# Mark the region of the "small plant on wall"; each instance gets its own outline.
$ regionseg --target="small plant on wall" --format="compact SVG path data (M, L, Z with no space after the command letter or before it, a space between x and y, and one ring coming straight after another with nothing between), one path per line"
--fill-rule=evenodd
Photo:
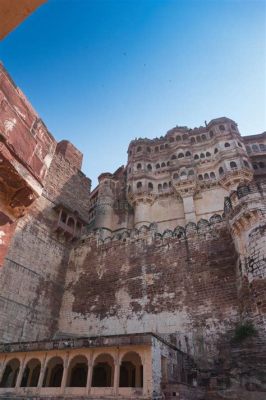
M249 321L244 321L246 322L242 322L236 326L232 340L232 341L236 343L240 343L241 342L247 338L254 336L257 334L256 328L254 327L253 323Z

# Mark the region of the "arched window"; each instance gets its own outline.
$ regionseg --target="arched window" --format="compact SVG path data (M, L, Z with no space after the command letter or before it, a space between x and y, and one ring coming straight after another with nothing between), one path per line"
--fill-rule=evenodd
M130 149L129 154L129 156L132 156L132 151Z
M155 150L156 153L159 152L159 147L157 146L156 145Z
M246 146L247 153L250 154L251 153L251 149L250 146Z
M187 140L188 139L188 135L186 134L185 133L182 137L183 140Z
M236 131L236 125L232 124L231 125L231 129L234 131Z
M128 192L129 194L132 190L130 184L128 187Z
M232 161L231 160L230 165L231 169L236 169L237 167L237 166L236 162Z
M162 168L166 167L166 164L163 162L161 165Z
M210 175L211 180L212 179L216 179L216 176L214 172L211 172Z
M182 176L186 176L187 175L185 170L183 170L180 175L182 178Z
M165 181L163 184L163 189L167 189L168 187L168 185Z
M206 135L203 134L201 137L203 141L206 141L207 140Z
M142 149L142 147L140 146L137 147L137 152L140 152Z
M10 388L15 387L18 373L19 372L20 364L19 360L17 359L13 359L9 361L8 362L4 371L0 385L1 388Z
M114 361L110 354L101 354L95 359L93 367L92 383L92 387L113 387L114 383Z
M63 374L63 361L61 357L52 357L54 358L50 359L47 365L46 369L43 383L43 387L60 387L61 385L62 378Z
M189 170L188 174L189 176L193 176L194 175L194 171L192 169L190 170Z
M258 168L257 164L253 163L252 165L253 165L254 170L257 170Z
M152 165L150 164L147 165L147 170L150 171L152 170Z
M199 159L199 155L197 154L195 155L194 156L195 161L196 160Z
M172 155L171 158L171 160L173 160L177 158L176 155Z
M23 387L37 387L41 368L41 364L39 360L37 359L31 359L27 364L23 372L23 374L20 386Z
M74 219L71 217L69 217L67 221L67 226L68 226L73 229L74 229L75 223Z
M164 145L162 145L164 144L160 145L160 150L163 150L164 149Z
M170 166L170 161L167 161L166 165L169 166Z
M202 174L198 175L198 178L200 181L203 180L203 176L201 175Z
M156 165L156 169L159 169L160 168L160 164L158 162Z
M169 147L167 142L165 145L165 148L168 148Z
M169 187L173 186L172 185L172 182L170 180L169 182Z
M200 136L197 136L196 138L197 142L201 142L202 140Z
M179 153L178 156L179 159L184 157L184 154L183 153Z
M191 156L191 152L189 151L188 150L185 154L187 158L188 157Z
M161 191L162 189L162 185L160 184L158 184L158 191Z
M238 146L241 147L242 147L242 144L239 142L237 142Z
M225 126L224 125L220 125L219 127L220 131L225 131Z
M192 144L195 144L196 142L195 137L191 137L191 139L190 139Z
M64 223L66 223L67 219L67 215L65 211L62 211L61 216L61 221Z
M259 150L257 145L255 144L252 145L252 149L254 152L258 152Z
M200 156L200 158L205 158L205 157L204 153L201 153Z
M139 162L137 165L137 170L141 170L142 166Z
M206 152L206 157L211 157L211 153L210 152Z
M150 181L148 184L148 189L153 190L153 185Z
M174 137L170 137L169 140L170 143L173 143L174 141Z
M222 167L220 167L219 170L219 174L221 177L224 173L224 171Z
M137 189L143 188L142 187L142 182L140 181L138 182L137 183Z
M264 162L260 162L258 163L260 168L265 168L265 163Z
M141 359L138 353L134 352L129 352L124 355L120 366L119 385L119 387L143 387L143 369Z
M204 179L207 180L209 179L209 177L208 173L205 173L204 175Z
M266 151L266 145L264 144L259 144L259 147L261 151Z
M226 148L230 147L230 143L226 142L224 145L225 149Z
M181 137L180 136L176 136L176 141L181 141Z
M209 132L210 137L211 139L214 135L214 132L212 130Z
M151 151L151 149L148 145L146 149L149 154Z
M214 154L217 154L218 153L218 149L216 148L215 147Z
M249 165L247 161L245 160L243 160L244 164L245 167L249 168Z
M173 179L177 180L179 177L178 173L176 173L173 175Z
M77 355L79 356L76 356L72 359L68 368L68 375L66 385L68 387L86 387L88 370L88 362L86 357L81 355Z

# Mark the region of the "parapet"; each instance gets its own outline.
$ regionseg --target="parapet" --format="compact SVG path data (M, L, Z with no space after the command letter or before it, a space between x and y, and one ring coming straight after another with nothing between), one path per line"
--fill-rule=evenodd
M61 140L57 145L56 149L56 153L61 153L64 157L64 158L68 160L70 164L80 170L82 166L83 154L70 142L66 140Z

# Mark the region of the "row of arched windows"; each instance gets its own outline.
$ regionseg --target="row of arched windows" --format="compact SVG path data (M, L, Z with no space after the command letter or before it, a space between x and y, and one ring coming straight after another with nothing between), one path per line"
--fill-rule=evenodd
M119 370L119 387L143 387L143 368L140 356L135 352L127 352L122 359ZM114 358L109 354L101 354L94 361L91 387L110 387L114 386ZM86 357L82 355L78 355L73 358L69 364L66 383L66 387L86 387L88 372L88 361ZM50 359L47 365L42 383L42 387L61 387L64 368L64 363L61 357L57 356ZM39 382L41 367L41 362L37 359L31 359L25 366L20 384L20 387L37 387ZM20 363L18 359L12 359L6 365L0 385L3 388L11 388L16 386L17 379L20 367Z
M254 163L252 164L254 169L254 170L263 169L265 168L265 163L260 161L261 162Z
M262 143L260 144L258 144L246 145L247 153L256 152L262 152L266 151L266 145Z

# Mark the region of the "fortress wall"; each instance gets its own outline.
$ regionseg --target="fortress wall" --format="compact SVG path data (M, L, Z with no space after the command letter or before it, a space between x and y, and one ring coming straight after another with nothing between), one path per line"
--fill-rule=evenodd
M223 221L212 225L201 225L197 232L193 224L187 227L186 238L182 229L174 234L169 230L163 237L144 227L131 232L131 237L122 236L119 240L106 239L104 244L95 236L87 236L72 252L67 274L65 291L60 316L59 328L63 333L85 335L100 335L116 333L151 332L163 334L180 333L187 336L185 342L178 344L188 352L212 352L212 346L221 333L226 332L238 315L235 263L236 257L232 239Z
M69 253L72 243L62 236L54 232L58 218L58 212L53 208L58 204L63 204L73 211L75 210L85 218L90 186L90 182L77 168L75 163L71 164L71 156L68 160L58 151L52 161L45 184L43 195L35 201L26 215L18 220L5 260L3 267L0 272L0 341L7 342L34 340L39 340L52 337L57 329L58 318L64 287L64 282Z

